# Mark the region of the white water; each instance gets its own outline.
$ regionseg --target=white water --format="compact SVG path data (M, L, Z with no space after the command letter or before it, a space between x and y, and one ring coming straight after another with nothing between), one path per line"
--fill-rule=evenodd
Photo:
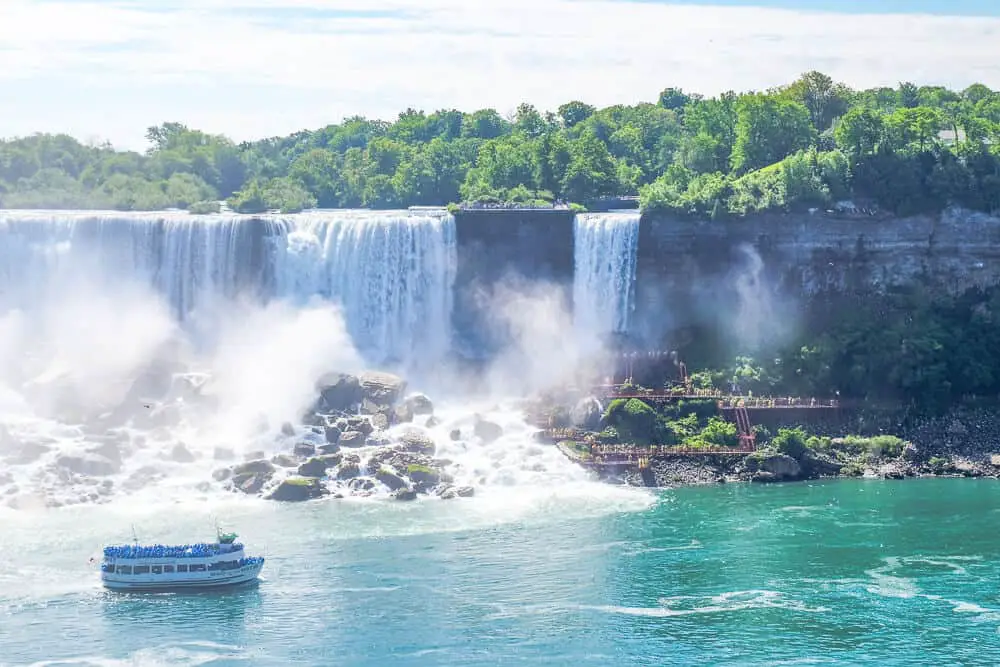
M574 306L574 323L577 330L591 336L627 332L634 303L634 290L640 215L636 213L589 213L576 215L574 229L575 251Z
M296 442L323 439L300 425L293 436L279 435L282 421L294 421L314 399L314 380L329 370L355 371L385 359L434 363L447 349L455 259L455 221L448 215L355 211L329 211L287 216L191 216L185 213L132 214L80 212L0 212L0 504L22 509L67 504L122 501L135 505L217 499L224 485L212 480L212 472L253 453L286 454ZM456 484L476 486L475 506L483 508L529 505L551 498L612 497L620 492L591 481L587 473L550 448L534 443L519 411L500 402L474 405L468 398L438 402L439 426L427 429ZM477 412L504 427L502 438L486 444L471 433ZM453 428L462 431L458 441L449 437ZM365 460L370 448L357 451Z
M415 360L417 350L422 358L435 360L448 350L455 263L455 220L449 214L357 211L327 211L290 215L241 216L229 214L193 216L183 212L131 213L32 211L0 211L0 309L30 309L56 292L71 290L82 277L101 276L100 289L126 282L150 286L165 299L180 321L203 318L224 302L239 298L262 302L278 298L303 305L315 297L341 306L356 345L374 363Z

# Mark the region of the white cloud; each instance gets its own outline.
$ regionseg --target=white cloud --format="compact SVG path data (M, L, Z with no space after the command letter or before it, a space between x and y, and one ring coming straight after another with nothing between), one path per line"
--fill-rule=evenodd
M405 107L474 109L492 105L505 113L524 100L550 110L573 97L601 105L651 100L668 84L710 94L729 89L760 89L790 81L804 70L819 69L854 86L892 85L901 80L963 87L976 80L1000 88L996 43L1000 43L1000 19L910 15L881 16L586 0L162 0L147 2L81 0L3 0L0 4L0 137L43 131L68 131L80 137L99 136L130 147L141 147L144 127L166 120L177 120L240 140L316 127L356 113L390 119Z

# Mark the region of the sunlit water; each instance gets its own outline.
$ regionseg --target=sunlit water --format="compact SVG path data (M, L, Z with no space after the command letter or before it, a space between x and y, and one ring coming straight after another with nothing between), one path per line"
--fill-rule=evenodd
M998 598L1000 487L993 481L921 480L900 482L852 481L776 486L731 486L669 490L659 495L580 482L451 502L332 501L290 506L224 495L178 503L126 502L31 512L3 510L0 549L0 664L138 665L153 664L269 665L476 665L521 664L597 665L730 664L991 664L1000 646L1000 602ZM258 588L226 594L130 596L103 592L87 561L105 541L127 538L132 523L148 539L189 541L210 532L216 515L269 557Z

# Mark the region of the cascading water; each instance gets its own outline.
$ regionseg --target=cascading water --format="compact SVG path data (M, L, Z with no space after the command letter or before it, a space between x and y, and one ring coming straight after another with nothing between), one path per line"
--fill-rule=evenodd
M448 214L393 212L339 211L301 214L286 220L287 242L279 259L278 295L299 300L316 295L341 303L354 344L376 362L413 362L419 359L438 360L449 349L453 286L456 271L455 220Z
M99 501L149 490L151 501L174 488L181 497L221 489L231 482L219 473L247 459L275 468L271 485L299 472L292 451L310 444L320 451L330 435L314 420L303 422L303 411L316 400L315 380L328 370L358 370L399 359L404 367L434 364L448 348L457 247L454 218L443 211L410 212L320 211L294 215L189 215L180 211L142 214L79 212L0 211L0 503L16 507ZM489 399L475 405L464 395L441 404L434 415L382 429L344 451L344 462L358 460L361 476L357 480L331 468L326 483L347 493L386 495L374 458L410 428L422 431L433 443L434 459L418 459L417 467L432 462L457 487L477 487L476 497L490 496L483 488L519 487L519 500L556 493L594 494L588 474L552 448L534 442L519 407ZM504 431L502 437L480 438L475 413L487 417Z
M611 333L622 333L628 330L633 301L640 216L636 213L584 213L576 216L574 230L575 252L574 297L574 323L578 331L587 335L600 336Z

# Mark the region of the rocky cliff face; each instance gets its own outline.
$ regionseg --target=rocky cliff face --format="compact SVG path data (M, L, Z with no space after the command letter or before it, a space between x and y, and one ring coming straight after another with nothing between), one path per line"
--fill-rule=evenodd
M766 215L723 221L703 221L651 215L642 219L638 249L636 304L632 330L648 344L677 343L678 332L691 327L724 330L737 337L769 336L784 322L794 320L820 301L832 304L840 297L877 293L890 287L922 280L948 293L1000 283L1000 218L953 209L938 216L887 219L864 216L849 217L822 214Z

